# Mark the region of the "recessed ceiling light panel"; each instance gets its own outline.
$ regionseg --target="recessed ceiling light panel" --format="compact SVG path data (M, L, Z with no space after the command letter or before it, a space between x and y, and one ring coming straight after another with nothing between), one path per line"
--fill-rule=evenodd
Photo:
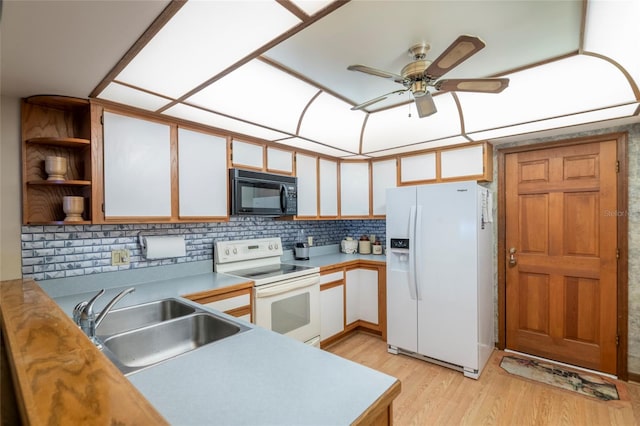
M269 141L283 138L289 135L237 120L213 113L197 108L182 104L177 104L163 112L163 114L222 129L262 139Z
M276 2L254 1L188 1L176 14L126 67L117 77L117 80L174 98L178 98L279 36L301 22L298 18Z
M188 103L199 105L211 110L295 134L301 116L307 104L318 93L319 89L304 82L259 60L253 60L187 99Z

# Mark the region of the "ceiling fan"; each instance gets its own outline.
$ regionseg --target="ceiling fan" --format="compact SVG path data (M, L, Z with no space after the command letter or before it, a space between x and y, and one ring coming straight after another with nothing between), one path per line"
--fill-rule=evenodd
M353 107L352 110L360 110L385 99L392 94L399 94L410 91L414 97L419 117L423 118L437 112L433 99L428 89L429 85L439 91L456 91L498 93L504 90L509 84L509 79L505 78L437 79L485 47L485 43L476 36L461 35L433 62L426 60L426 55L430 48L429 43L422 43L412 46L408 51L413 60L402 69L400 75L362 65L350 65L347 69L353 71L357 71L384 78L393 79L394 82L402 84L405 88L391 92Z

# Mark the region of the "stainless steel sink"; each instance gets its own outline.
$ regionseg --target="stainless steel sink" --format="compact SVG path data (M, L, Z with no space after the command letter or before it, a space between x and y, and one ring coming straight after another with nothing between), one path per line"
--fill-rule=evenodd
M156 301L123 308L110 311L104 319L96 329L96 334L103 337L121 333L191 314L195 312L195 308L177 299L165 299Z
M130 374L191 351L251 329L245 325L190 305L177 299L167 299L129 307L110 312L97 330L98 339L102 346L102 352L125 374Z

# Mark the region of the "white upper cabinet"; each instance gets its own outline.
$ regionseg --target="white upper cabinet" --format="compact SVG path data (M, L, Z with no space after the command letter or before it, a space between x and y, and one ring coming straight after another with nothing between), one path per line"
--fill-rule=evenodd
M293 174L293 152L279 149L272 147L267 147L267 171L270 172L288 174Z
M389 159L391 160L375 161L372 162L372 198L373 215L386 215L386 189L397 187L397 174L396 159Z
M338 214L338 162L321 158L319 161L319 182L320 204L320 216L327 217L336 217Z
M429 181L433 181L437 178L436 171L436 152L429 152L424 154L414 155L408 155L400 158L400 179L401 183L415 183Z
M484 152L483 145L477 145L468 147L445 150L441 151L441 177L445 179L470 176L478 176L484 174Z
M317 158L312 156L296 153L296 168L298 200L298 211L297 216L302 217L317 217L318 213L318 205L317 200L318 196L317 173Z
M105 218L149 217L164 218L171 218L171 158L170 125L104 112L103 150L104 170L104 206Z
M264 170L264 149L263 145L243 141L233 140L232 143L232 164L234 167L255 169L260 170Z
M227 198L227 144L225 138L179 128L178 133L179 218L183 219L189 217L226 217L228 213Z
M340 213L342 217L351 216L369 216L369 195L370 191L369 166L369 162L340 162L340 202L341 208Z

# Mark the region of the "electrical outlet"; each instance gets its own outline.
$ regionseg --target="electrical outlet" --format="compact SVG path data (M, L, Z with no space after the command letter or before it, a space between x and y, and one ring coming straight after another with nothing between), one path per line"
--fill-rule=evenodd
M111 250L111 265L115 266L130 265L130 253L128 249L122 249L118 250Z

